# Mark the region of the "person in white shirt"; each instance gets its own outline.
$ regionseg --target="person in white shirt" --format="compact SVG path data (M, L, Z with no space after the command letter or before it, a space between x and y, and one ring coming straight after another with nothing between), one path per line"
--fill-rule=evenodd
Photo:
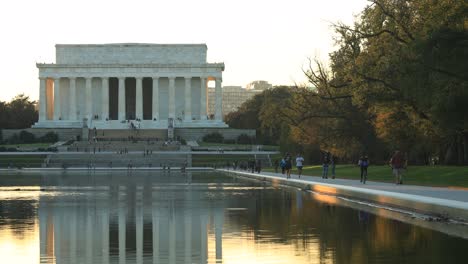
M301 177L303 165L304 159L301 155L300 153L299 153L296 158L296 167L297 167L299 179Z

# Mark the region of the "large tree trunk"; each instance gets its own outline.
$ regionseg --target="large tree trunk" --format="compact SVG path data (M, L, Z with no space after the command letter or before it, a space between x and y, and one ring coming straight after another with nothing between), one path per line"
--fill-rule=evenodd
M454 147L455 145L453 141L451 141L448 145L446 149L445 155L444 158L444 164L447 165L453 165L454 163L453 156L454 158Z
M468 165L468 134L466 133L464 133L463 136L463 163L464 165Z
M463 135L458 135L460 136L457 136L456 144L457 154L457 165L463 165L464 163L464 159L463 142Z

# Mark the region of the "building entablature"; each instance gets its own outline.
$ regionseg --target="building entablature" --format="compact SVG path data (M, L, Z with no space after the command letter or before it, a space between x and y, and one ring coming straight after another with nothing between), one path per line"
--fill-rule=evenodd
M195 77L206 78L210 77L215 78L221 78L225 63L188 64L93 64L81 65L59 64L49 64L37 63L36 65L39 69L39 78L77 78L82 77L86 78L97 77Z

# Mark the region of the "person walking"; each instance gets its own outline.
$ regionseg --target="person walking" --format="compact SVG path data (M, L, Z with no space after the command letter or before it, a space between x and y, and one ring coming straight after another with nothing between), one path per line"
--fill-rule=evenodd
M260 174L262 169L262 163L260 159L258 159L256 163L256 172Z
M274 167L275 173L278 173L279 162L277 158L274 162Z
M332 179L335 179L335 175L336 163L337 159L336 158L333 154L331 154L330 163L331 169L331 173Z
M322 178L327 179L328 177L328 172L330 160L330 154L327 150L327 152L325 152L323 156L323 160L322 164L323 168Z
M291 178L291 172L292 164L291 157L289 153L287 153L285 159L285 165L286 177L287 179Z
M391 166L393 173L395 177L395 182L398 186L399 183L400 185L403 183L402 179L404 170L406 169L407 164L406 160L402 154L399 150L396 150L393 155L389 162L390 167Z
M285 173L285 166L286 164L285 157L283 157L280 162L281 172L282 170L282 175L286 174Z
M303 167L304 158L302 157L301 153L298 153L297 157L296 158L296 165L298 172L298 177L301 178L302 171Z
M367 177L367 171L369 164L369 160L367 156L368 155L362 155L358 162L358 166L360 167L360 173L361 171L360 178L360 182L364 184L366 183Z

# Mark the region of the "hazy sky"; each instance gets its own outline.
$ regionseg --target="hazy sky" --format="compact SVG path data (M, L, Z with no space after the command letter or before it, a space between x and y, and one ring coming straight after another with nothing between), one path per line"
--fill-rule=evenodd
M55 63L55 44L124 43L206 43L208 47L208 62L224 62L226 67L223 76L223 85L244 85L254 80L266 80L275 85L305 82L302 71L308 57L316 57L327 58L327 54L333 49L331 22L342 21L350 24L355 16L369 3L365 0L172 0L165 1L157 0L23 0L7 1L0 1L0 25L2 40L0 44L0 100L8 100L20 93L25 93L34 99L38 98L39 83L36 62Z

